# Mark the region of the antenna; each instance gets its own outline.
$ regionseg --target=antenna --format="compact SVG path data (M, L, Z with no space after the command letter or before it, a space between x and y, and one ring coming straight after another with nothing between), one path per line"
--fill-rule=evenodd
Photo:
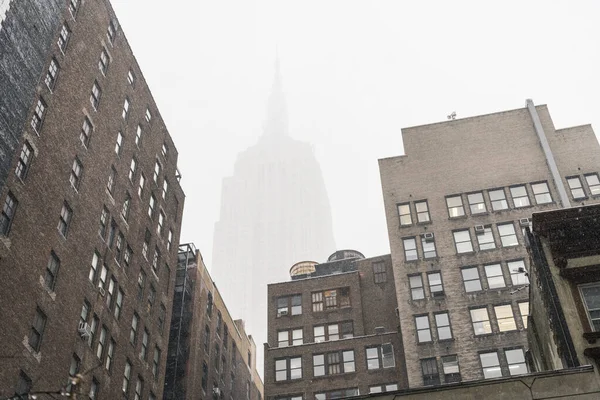
M446 119L450 120L454 120L456 117L457 116L456 111L454 111L446 117L448 118Z

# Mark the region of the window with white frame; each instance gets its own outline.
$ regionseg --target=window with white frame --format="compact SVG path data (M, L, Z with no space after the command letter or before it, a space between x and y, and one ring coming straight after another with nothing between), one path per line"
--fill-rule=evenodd
M417 215L417 222L421 223L430 222L430 215L429 213L428 204L426 200L422 200L424 201L418 201L414 203Z
M85 117L82 126L80 133L80 140L83 146L87 148L89 145L90 140L93 129L93 126L91 122L88 117Z
M98 108L101 95L101 90L99 85L96 81L94 83L91 90L90 98L90 102L94 110L97 110Z
M484 267L489 290L492 289L502 288L506 286L501 265L502 264L497 263L495 264L491 264Z
M313 330L314 338L315 343L334 340L349 338L353 337L353 321L347 321L345 322L335 323L331 324L321 325L314 326Z
M61 28L61 29L57 43L59 48L63 54L65 53L71 32L67 24L65 22Z
M415 317L415 321L418 343L432 342L432 337L429 320L429 315L424 315Z
M448 211L450 218L460 217L465 215L462 198L459 194L456 196L452 196L446 197L446 200Z
M55 86L59 69L59 67L58 63L54 57L50 62L46 76L44 81L47 86L49 90L53 90Z
M395 359L393 349L393 345L390 343L385 343L380 346L370 347L369 346L366 350L367 366L369 370L383 368L390 368L395 366Z
M525 359L525 354L522 348L516 349L509 349L505 350L505 355L507 360L509 372L511 376L527 374L529 372L527 366Z
M121 155L123 140L123 136L121 132L119 131L117 135L117 137L115 147L115 152L117 155Z
M128 98L125 98L124 101L122 109L122 117L123 119L127 119L129 111L130 106L130 102Z
M520 208L529 206L530 202L528 194L525 185L518 185L510 187L510 191L513 202L515 208Z
M470 232L467 228L466 230L453 231L453 235L457 253L466 253L473 252L473 248L471 240Z
M491 226L488 225L484 227L482 231L476 231L476 237L478 242L479 250L488 250L496 248Z
M479 354L483 374L485 379L496 378L502 376L499 359L497 350L492 352L487 352Z
M301 327L296 329L282 330L278 331L278 347L283 347L299 345L303 344L303 331Z
M529 284L528 274L525 265L524 260L516 260L507 262L508 269L511 276L512 286L525 285Z
M38 100L32 116L31 123L31 127L36 131L34 132L39 133L46 113L47 106L44 100L40 97Z
M17 164L15 171L16 175L22 180L26 178L32 158L33 154L33 149L29 142L26 140L23 145Z
M506 195L504 190L504 188L489 190L488 193L493 211L498 211L508 209L508 203L506 199Z
M98 64L99 69L103 75L106 75L107 70L109 63L109 59L108 52L104 48L100 54L100 58Z
M409 276L409 285L410 283L411 294L412 300L417 300L424 299L425 295L424 294L423 282L420 274L418 275Z
M523 301L525 302L520 302L518 303L519 311L520 312L524 328L527 329L528 324L529 308L529 302L527 301Z
M478 268L476 267L466 267L461 270L464 286L466 292L470 292L481 291L482 289Z
M437 256L436 248L435 244L435 241L433 237L427 237L423 234L421 237L422 248L423 252L423 256L425 259L438 257Z
M586 174L585 177L588 187L589 190L592 196L600 195L600 181L599 177L597 173L594 173L590 174Z
M65 201L61 210L58 226L57 228L63 237L67 237L69 227L72 217L73 212L71 208L66 201Z
M595 282L595 283L583 285L580 285L579 288L585 307L589 321L592 331L596 332L600 332L600 282Z
M470 309L470 313L473 327L475 335L479 335L488 334L492 333L492 330L488 312L487 307L480 308Z
M289 358L275 359L275 381L282 381L298 379L302 379L302 366L301 357L287 357Z
M79 187L83 170L83 166L80 160L76 157L73 162L70 176L69 180L73 188L77 190Z
M403 203L405 204L400 204L397 206L399 215L400 223L401 226L405 226L413 224L412 223L412 218L411 214L410 205L409 203Z
M436 327L437 329L438 340L447 340L453 338L450 323L449 316L448 312L442 312L440 313L436 313L435 316Z
M547 182L539 182L537 183L532 183L531 186L534 196L537 205L544 204L552 203L553 201Z
M483 213L487 212L485 201L482 192L477 192L475 193L471 193L467 195L467 197L469 204L471 214L474 215Z
M113 45L116 34L116 29L114 23L111 21L108 26L107 31L107 36L110 43Z
M579 199L587 197L583 188L582 185L580 178L577 176L573 176L575 177L570 177L566 178L572 195L573 199Z
M438 298L444 296L444 290L442 280L441 272L429 272L427 274L429 285L430 293L433 298Z
M512 331L517 329L512 307L509 303L508 305L494 306L494 310L498 326L500 332Z
M513 222L508 223L498 224L497 226L501 241L503 247L515 246L519 244Z
M418 255L417 250L416 241L414 237L410 237L412 238L404 238L403 240L405 259L407 261L411 261L416 260L418 259Z

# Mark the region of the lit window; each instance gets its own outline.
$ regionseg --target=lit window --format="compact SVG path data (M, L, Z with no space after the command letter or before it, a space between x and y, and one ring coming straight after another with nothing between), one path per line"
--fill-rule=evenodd
M430 358L421 360L421 365L423 381L424 386L440 385L440 379L437 362L436 358Z
M136 132L135 144L138 146L139 146L142 138L142 129L141 125L138 124Z
M432 237L427 237L426 235L422 235L421 238L423 252L423 256L425 259L438 257L437 256L435 242L434 238Z
M9 192L5 200L2 211L0 215L0 235L7 236L10 231L11 226L14 218L16 209L18 204L17 200L11 192Z
M571 191L571 192L573 199L578 199L585 198L586 196L584 189L583 189L581 181L579 177L575 176L576 177L571 177L567 178L567 182Z
M513 349L509 350L505 350L506 359L508 364L509 372L511 376L527 374L529 372L526 363L525 359L525 355L523 349Z
M121 155L122 148L123 136L121 132L119 131L117 135L117 137L115 147L115 152L117 155Z
M91 90L90 98L90 102L95 111L96 110L99 109L98 108L101 95L101 90L97 82L94 82L94 83Z
M107 30L107 34L108 40L112 45L114 42L114 41L116 34L116 29L114 23L111 21L108 26Z
M545 204L553 202L549 189L547 182L540 182L531 184L532 191L533 191L536 204Z
M419 343L430 342L432 341L432 337L431 332L428 315L420 316L415 317L415 323L416 327L417 337Z
M73 188L78 189L80 184L83 167L81 163L78 158L75 158L73 162L72 168L69 180Z
M151 121L152 117L152 116L151 112L149 108L147 108L145 114L145 118L148 123Z
M481 291L482 289L479 273L477 267L468 267L461 270L466 293L467 292Z
M524 328L527 329L527 325L529 313L529 303L530 302L526 301L524 302L520 302L518 303L519 311L520 312Z
M412 300L415 300L424 299L424 292L422 279L421 275L415 275L413 276L409 276L409 282L411 290L411 294Z
M382 260L381 262L377 262L373 263L372 268L373 266L374 282L377 284L381 283L385 283L387 280L386 268L385 264Z
M60 264L60 261L56 254L52 251L46 268L45 277L45 285L49 290L54 290L55 285L58 272Z
M99 69L103 75L106 75L107 70L109 63L109 58L108 54L104 48L100 54L100 58L98 64Z
M460 368L459 370L458 357L455 355L451 355L449 356L445 356L441 358L442 362L445 383L453 383L461 381Z
M519 244L515 230L514 225L511 221L510 223L500 224L497 225L501 241L503 247L515 246Z
M475 335L480 335L492 333L492 329L490 323L488 311L486 307L482 307L484 308L472 309L470 310L471 320L472 318L472 323Z
M524 285L528 285L529 283L528 275L525 266L524 260L516 260L514 261L506 262L511 275L512 286Z
M520 185L516 186L510 187L510 191L514 206L516 208L526 207L530 205L530 203L526 188L524 185Z
M416 242L415 238L404 238L403 240L404 248L405 260L408 261L417 260L418 258L417 250L416 246Z
M80 134L80 140L82 144L84 147L88 147L92 131L93 131L93 127L89 118L85 117L84 120Z
M582 285L579 287L585 306L589 320L592 331L596 332L600 332L600 283L592 283L594 284Z
M448 211L450 218L459 217L464 216L465 214L461 195L448 197L447 196L446 200Z
M116 169L112 165L109 177L107 182L107 186L108 192L112 195L114 189L116 176Z
M487 211L482 191L481 192L473 193L466 195L469 203L470 211L472 215L484 213Z
M33 149L28 141L25 141L17 163L17 166L15 172L18 177L22 180L26 178L28 170L30 165L33 152Z
M383 368L389 368L395 366L395 360L393 350L393 345L390 343L386 343L379 346L366 348L366 352L367 364L369 370Z
M146 179L143 173L141 173L138 187L138 196L142 197Z
M494 352L482 353L479 354L483 374L485 379L501 377L502 375L498 354L495 350Z
M275 381L281 381L297 379L302 379L302 366L301 357L292 357L294 358L275 359Z
M58 62L53 58L50 63L48 69L46 76L44 81L47 86L49 90L53 90L55 86L57 78L59 67Z
M124 371L124 375L122 385L122 391L125 395L126 398L127 396L130 382L132 365L131 364L129 360L127 360L125 366Z
M122 117L123 119L127 119L128 114L130 105L129 99L127 98L125 98L124 103L122 109Z
M433 298L438 298L444 296L444 291L442 281L441 272L431 272L427 274L428 277L430 293Z
M488 284L488 288L491 289L502 288L506 286L501 266L500 264L493 264L491 265L486 265L485 268L486 277Z
M505 194L504 189L495 189L488 192L491 202L492 210L497 211L508 209L508 205Z
M412 224L412 220L409 202L404 204L400 204L397 206L400 220L400 225L403 226L410 225Z
M469 230L461 230L459 231L453 231L453 235L457 253L466 253L473 252L473 248L472 244Z
M128 176L130 181L133 182L137 169L137 160L134 158L133 157L130 164L130 168Z
M495 306L494 309L499 329L500 332L511 331L517 329L511 305L504 305L500 306Z
M476 237L478 242L479 250L487 250L496 248L491 226L485 226L483 231L476 231Z
M69 205L65 202L64 203L61 210L58 226L57 228L62 235L62 236L67 237L69 225L72 217L72 210Z
M589 190L592 196L600 195L600 180L598 176L598 174L594 173L592 174L586 174L585 177Z
M57 43L63 55L65 51L68 43L70 34L71 32L67 24L65 22L62 27L59 36L58 41Z
M31 329L28 341L29 345L34 351L38 352L40 349L41 343L44 333L46 323L47 319L46 315L40 310L42 309L37 308L33 323Z
M428 204L426 200L422 201L415 202L415 206L417 215L417 221L420 223L430 222L430 217L429 213Z
M40 131L43 121L47 107L47 106L43 99L40 97L38 100L32 116L31 125L37 134Z

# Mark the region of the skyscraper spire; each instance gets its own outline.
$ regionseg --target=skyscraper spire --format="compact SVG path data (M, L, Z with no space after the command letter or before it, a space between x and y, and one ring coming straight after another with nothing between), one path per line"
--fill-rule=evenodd
M263 128L264 130L264 136L288 136L288 129L287 106L283 90L280 66L279 53L277 48L275 63L274 78L268 103L267 117Z

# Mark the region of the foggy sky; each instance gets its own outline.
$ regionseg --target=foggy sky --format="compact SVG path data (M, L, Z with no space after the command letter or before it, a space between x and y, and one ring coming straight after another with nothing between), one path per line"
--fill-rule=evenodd
M195 242L210 269L214 223L218 219L222 178L231 174L237 154L256 142L262 130L272 78L276 45L279 49L284 88L287 98L291 137L312 143L323 172L332 209L336 247L357 249L369 257L389 252L377 159L402 154L401 128L442 121L454 110L459 118L524 107L526 98L532 98L536 104L547 104L557 128L590 123L600 134L600 25L596 21L600 13L600 1L503 1L495 3L476 1L297 1L275 0L202 1L112 0L113 6L179 152L179 162L186 199L181 242Z

